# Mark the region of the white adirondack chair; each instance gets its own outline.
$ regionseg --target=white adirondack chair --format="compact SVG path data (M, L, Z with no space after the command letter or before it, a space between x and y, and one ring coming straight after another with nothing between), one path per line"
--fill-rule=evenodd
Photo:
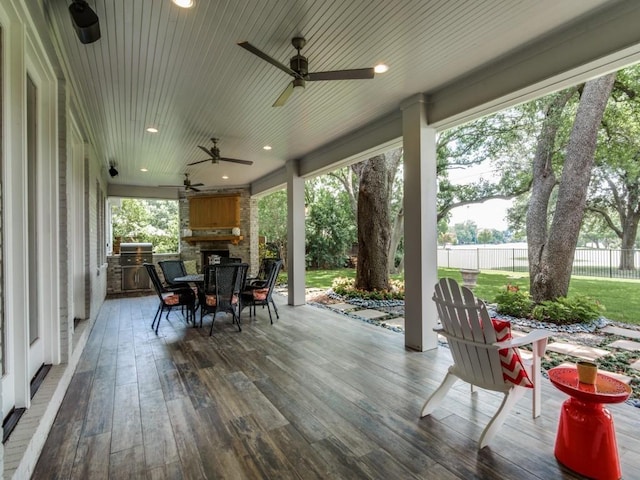
M522 364L533 385L533 418L540 416L541 396L540 382L541 378L541 359L544 355L549 332L541 330L533 331L523 337L497 343L495 330L485 305L482 301L477 299L471 291L465 287L460 287L454 279L444 278L436 284L434 298L442 326L434 329L447 338L454 362L441 384L427 400L422 408L421 417L431 414L436 409L455 382L459 379L471 384L472 393L474 386L503 393L504 397L499 409L485 428L479 440L479 449L485 448L504 422L509 412L520 398L530 389L505 380L499 354L499 349L512 348L532 344L533 348L533 358L529 360L522 359Z

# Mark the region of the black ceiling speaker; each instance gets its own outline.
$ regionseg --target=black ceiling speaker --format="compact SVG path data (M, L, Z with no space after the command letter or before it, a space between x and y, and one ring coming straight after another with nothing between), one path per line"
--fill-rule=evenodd
M70 15L75 29L81 43L86 44L92 43L98 40L101 36L98 16L84 0L74 0L72 4L69 7Z
M119 173L118 171L112 163L108 171L111 177L114 177L118 175Z

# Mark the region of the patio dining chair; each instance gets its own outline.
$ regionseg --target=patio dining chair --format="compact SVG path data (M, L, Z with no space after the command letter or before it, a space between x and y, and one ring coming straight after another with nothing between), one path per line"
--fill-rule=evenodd
M469 288L459 286L457 282L450 278L443 278L436 284L433 298L441 323L435 330L446 338L454 361L441 384L426 401L421 412L421 417L431 414L440 404L451 387L459 379L471 384L473 393L474 386L504 394L501 405L481 434L479 441L480 450L488 445L506 419L510 411L518 401L528 390L532 390L533 403L532 408L533 418L539 417L541 408L541 362L550 332L543 330L535 330L520 338L511 338L510 326L509 322L491 318L484 303L475 297ZM532 344L532 357L529 361L522 360L517 347Z
M165 279L166 283L171 286L183 286L184 288L184 283L176 282L174 280L175 278L180 277L187 275L187 272L183 260L166 260L158 262L158 263Z
M212 320L210 334L211 336L213 332L213 327L217 314L221 312L226 312L232 314L233 318L233 322L237 324L239 332L241 331L240 320L240 291L242 287L241 283L246 276L246 272L248 268L248 264L244 263L229 263L225 264L206 265L204 272L203 299L201 304L200 321L202 327L203 319L208 313L212 313Z
M174 279L181 277L185 277L188 273L185 264L183 260L165 260L157 262L163 274L166 283L172 291L181 292L185 290L191 289L198 299L201 296L197 286L191 286L187 283L183 282L178 282ZM199 307L199 303L196 303L196 312Z
M255 316L257 305L266 306L268 310L271 324L273 323L270 305L272 305L277 319L279 319L279 314L275 303L272 296L278 275L282 266L282 260L274 260L269 263L265 281L255 282L247 285L243 291L241 297L241 308L248 306L250 309L250 316Z
M174 307L187 308L186 319L187 323L191 319L195 326L195 295L190 288L181 288L175 289L163 286L154 264L145 263L144 266L151 280L155 290L160 300L160 302L151 326L157 334L161 317L163 312L167 312L166 318L168 319L170 313Z
M264 287L267 282L267 278L274 262L281 260L276 258L263 258L260 264L257 276L255 277L250 277L246 279L246 284L256 287Z

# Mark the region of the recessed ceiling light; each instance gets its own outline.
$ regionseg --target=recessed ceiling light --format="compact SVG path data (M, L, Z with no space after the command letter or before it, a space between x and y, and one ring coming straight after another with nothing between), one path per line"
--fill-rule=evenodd
M226 175L224 175L223 174L222 179L226 180L230 178Z
M273 148L269 145L265 145L263 148L264 150L268 150L267 151L272 149Z
M182 8L191 8L194 4L193 0L171 0L174 2L173 3Z
M385 64L379 64L374 67L374 72L377 73L384 73L388 71L389 69L389 67Z
M157 133L158 131L158 129L154 127L150 127L146 128L146 131L150 133Z
M141 168L140 171L143 172L148 172L148 169L146 168Z

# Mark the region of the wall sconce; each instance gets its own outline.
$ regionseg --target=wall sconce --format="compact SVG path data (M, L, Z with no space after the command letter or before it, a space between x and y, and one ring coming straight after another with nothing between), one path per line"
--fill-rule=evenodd
M73 25L76 32L81 43L86 44L92 43L98 40L101 36L98 17L85 0L74 0L69 7L69 10Z

